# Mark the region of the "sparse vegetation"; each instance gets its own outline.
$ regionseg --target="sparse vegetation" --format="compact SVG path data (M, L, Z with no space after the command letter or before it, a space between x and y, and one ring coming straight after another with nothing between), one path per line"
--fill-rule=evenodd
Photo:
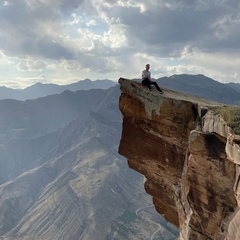
M218 107L215 109L216 113L220 114L226 122L228 126L232 128L234 134L236 134L240 135L240 106L226 106L222 107Z
M197 125L203 126L202 125L202 118L199 116L197 116L196 122L197 120Z

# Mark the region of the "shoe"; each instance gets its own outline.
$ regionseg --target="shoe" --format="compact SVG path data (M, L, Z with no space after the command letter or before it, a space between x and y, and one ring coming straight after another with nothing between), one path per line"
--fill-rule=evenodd
M163 94L163 91L161 91L158 93Z

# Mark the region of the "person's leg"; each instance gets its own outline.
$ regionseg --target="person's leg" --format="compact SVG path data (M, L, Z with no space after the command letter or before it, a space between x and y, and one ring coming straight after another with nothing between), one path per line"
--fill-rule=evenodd
M147 86L150 91L151 91L151 88L150 83L151 83L148 78L146 78L142 80L142 84Z
M159 92L163 92L160 88L156 82L153 82L150 84L154 85Z

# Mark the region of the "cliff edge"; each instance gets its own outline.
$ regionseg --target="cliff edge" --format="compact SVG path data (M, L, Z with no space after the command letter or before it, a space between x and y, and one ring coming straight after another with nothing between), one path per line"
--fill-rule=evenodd
M235 133L224 118L217 112L227 107L222 104L205 100L189 95L165 89L163 95L159 94L155 89L150 92L138 82L120 78L119 82L121 91L119 106L123 116L123 124L122 135L119 148L119 153L127 158L130 167L143 174L146 180L144 184L147 193L152 195L156 210L169 222L178 227L180 232L179 239L184 240L236 240L240 239L240 214L239 210L240 202L239 169L240 159L240 136Z

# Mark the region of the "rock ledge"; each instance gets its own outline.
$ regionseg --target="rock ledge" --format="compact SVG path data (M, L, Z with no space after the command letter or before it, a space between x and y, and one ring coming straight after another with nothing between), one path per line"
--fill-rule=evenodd
M139 83L120 77L119 82L122 93L118 104L123 115L123 129L119 149L119 153L127 158L130 167L141 173L146 177L145 186L146 192L153 196L153 202L157 210L165 219L179 228L180 232L179 239L204 240L236 240L240 239L240 197L239 174L240 154L239 141L233 141L240 137L233 134L231 129L219 114L213 111L214 107L223 107L222 104L205 100L192 96L164 89L164 94L160 95L156 90L149 91Z

